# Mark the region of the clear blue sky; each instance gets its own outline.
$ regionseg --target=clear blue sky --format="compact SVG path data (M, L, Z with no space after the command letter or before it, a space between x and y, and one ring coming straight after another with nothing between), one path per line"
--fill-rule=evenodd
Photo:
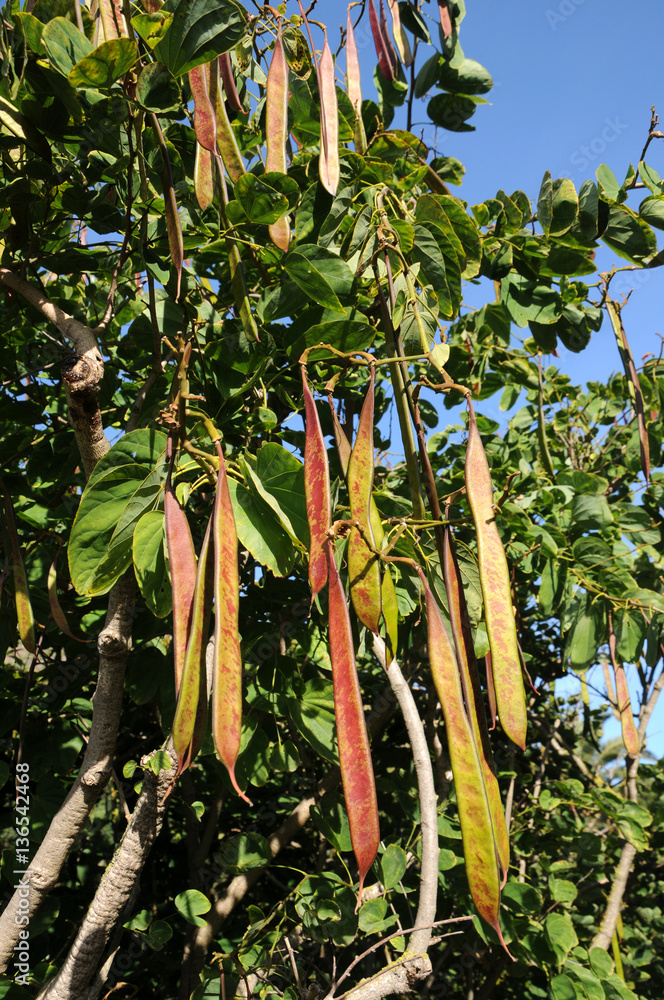
M545 169L555 177L570 176L577 188L605 162L622 181L631 162L637 164L648 133L652 104L660 113L664 132L664 76L661 48L664 25L663 0L643 0L631 6L620 0L466 0L467 14L461 26L460 39L465 55L483 64L493 76L494 87L472 119L476 132L452 133L427 125L412 128L437 154L457 157L467 167L463 185L453 192L472 204L493 196L500 187L509 193L519 188L535 201ZM663 298L664 268L617 277L612 285L613 294L633 292L623 316L637 366L645 353L660 353L659 331L664 334ZM620 367L613 334L607 320L581 356L568 353L560 344L560 366L576 382L606 378ZM360 54L364 98L375 98L373 75L376 58L366 15L355 36ZM327 25L333 51L338 45L340 24L346 20L346 5L330 0L318 0L313 16ZM664 753L664 703L651 720L648 747L660 758ZM653 140L645 160L664 177L664 141ZM506 416L498 410L498 397L483 403L483 408L504 425ZM616 259L608 250L597 252L599 269L609 268ZM422 4L435 30L438 14L436 1ZM481 291L472 290L467 305L481 305ZM426 100L422 100L414 121L426 120ZM619 736L619 726L610 720L606 735ZM635 208L647 192L635 192L630 203ZM434 51L422 46L418 63ZM297 3L288 0L288 14L297 12ZM572 680L560 692L579 689ZM659 233L659 248L664 247L664 233ZM601 687L601 668L594 680ZM393 124L404 127L398 116ZM340 56L339 73L345 68Z

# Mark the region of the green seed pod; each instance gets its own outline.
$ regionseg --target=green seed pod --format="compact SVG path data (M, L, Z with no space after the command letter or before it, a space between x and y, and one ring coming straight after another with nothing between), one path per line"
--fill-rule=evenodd
M4 484L0 480L0 487L4 495L5 519L11 546L10 562L12 567L14 582L14 589L18 629L21 641L28 652L34 655L36 651L35 621L32 607L26 570L22 555L10 496Z
M373 426L374 414L375 373L372 365L370 385L360 416L356 437L348 464L347 481L352 519L360 524L371 543L376 546L369 510L372 493L374 472ZM381 575L379 558L374 555L358 529L352 527L348 542L348 562L351 598L356 612L361 623L378 635L382 604L381 597Z
M525 695L511 595L509 571L503 546L496 524L493 503L493 491L488 463L477 425L472 402L468 399L469 429L465 468L466 491L477 534L479 574L484 603L487 632L491 651L493 677L499 718L505 734L524 750L527 724Z

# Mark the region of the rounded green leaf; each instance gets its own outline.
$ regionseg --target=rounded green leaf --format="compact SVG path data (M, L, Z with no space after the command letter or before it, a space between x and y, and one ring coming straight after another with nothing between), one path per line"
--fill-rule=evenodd
M79 60L69 74L68 78L72 86L93 89L108 89L118 80L126 74L136 61L138 57L138 49L136 43L128 38L116 38L105 42L93 50L90 54Z
M206 922L200 915L209 911L211 905L209 899L200 891L193 889L188 889L178 895L175 899L175 905L180 914L191 924L198 926L205 926Z
M391 844L386 849L380 859L381 875L381 881L386 889L392 888L400 882L406 870L407 862L406 852L399 845Z
M155 616L162 618L169 614L172 608L172 593L167 574L164 547L164 511L148 511L140 519L136 525L133 538L133 558L136 577L142 594L149 608Z

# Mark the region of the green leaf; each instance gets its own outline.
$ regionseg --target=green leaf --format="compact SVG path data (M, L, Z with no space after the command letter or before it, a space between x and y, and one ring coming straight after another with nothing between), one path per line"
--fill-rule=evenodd
M123 435L97 464L88 479L87 488L91 486L111 469L119 466L136 464L153 468L159 463L165 452L168 437L161 431L148 428L142 428ZM157 311L160 327L168 326L158 307ZM182 323L184 317L181 310L178 314ZM158 301L157 306L163 304Z
M301 252L291 251L283 261L285 271L292 280L298 285L308 298L330 310L338 313L347 314L345 310L331 286L323 275Z
M399 883L405 873L407 865L407 858L406 853L400 845L390 844L380 858L381 877L380 879L385 889L391 889Z
M501 281L500 300L518 326L524 327L531 321L542 324L554 323L560 316L562 309L562 302L559 294L554 288L528 279L518 274L510 274Z
M545 921L545 931L548 941L556 955L559 965L563 963L571 949L578 944L578 939L569 915L560 913L549 913Z
M105 42L96 48L88 55L79 60L68 75L69 82L75 87L104 90L109 88L118 80L126 74L136 61L138 57L138 49L136 43L128 38L117 38Z
M639 216L649 225L661 230L664 229L664 195L646 197L641 203L639 207Z
M559 902L571 904L576 899L578 892L574 883L565 879L560 879L550 874L548 881L549 891L553 900Z
M154 49L155 56L162 61L174 76L179 76L231 49L242 39L246 29L246 11L233 0L180 0L173 14L173 18L165 36Z
M620 186L618 181L613 172L607 164L600 164L596 171L596 175L600 193L607 201L616 201L620 193Z
M613 249L615 253L633 263L642 264L657 253L656 239L647 223L625 205L612 204L610 208L608 224L601 237L604 242Z
M387 918L388 908L388 900L381 898L376 898L368 901L361 906L358 921L359 927L365 934L382 933L394 924L398 919L396 915Z
M502 892L501 897L508 909L516 913L522 913L535 912L539 911L542 905L542 897L538 890L531 886L510 879L505 886Z
M137 522L133 537L133 560L137 581L142 594L149 608L155 616L162 618L169 614L172 608L172 592L167 573L164 546L164 511L148 511Z
M469 97L446 93L435 95L429 102L427 106L427 112L434 125L455 132L475 131L475 127L466 123L474 115L479 99L474 100Z
M155 950L161 950L164 946L173 936L173 930L168 922L161 920L155 920L150 925L148 932L148 944Z
M269 225L284 217L297 204L299 189L294 179L279 173L268 173L259 177L251 173L245 173L237 181L234 188L234 200L229 203L228 209L230 221L238 223L239 219L234 216L233 207L237 203L251 223Z
M200 890L188 889L177 896L174 901L177 909L182 916L191 924L198 926L205 926L206 922L200 915L209 911L211 907L210 901Z
M71 71L77 63L92 52L93 46L71 21L63 17L56 17L45 25L42 35L42 41L51 62L55 69L64 76L68 76Z
M572 527L577 531L601 530L613 523L614 519L605 496L597 495L576 495L572 501L571 511Z
M637 658L641 655L642 648L646 637L647 625L642 614L627 610L614 612L614 625L617 643L617 653L619 660L625 663L632 664L637 662Z
M576 221L579 205L577 194L573 182L565 177L553 182L552 189L552 206L549 230L552 236L559 236L568 231Z
M550 986L553 1000L581 1000L583 993L578 993L572 980L567 975L561 974L552 978Z
M574 669L580 669L586 667L595 658L599 644L603 640L604 620L600 607L592 604L590 596L586 593L578 593L574 600L575 605L573 622L566 642L566 653Z
M311 816L316 827L321 832L337 851L344 852L352 850L352 845L348 818L343 797L338 793L332 792L325 795L320 801L319 805L311 810Z
M173 18L173 14L166 14L163 9L154 13L138 14L131 19L131 23L139 37L152 49L164 38Z
M268 840L260 834L249 834L233 837L223 842L219 851L220 861L224 867L228 869L231 874L237 874L263 867L271 860L272 854Z
M181 90L177 83L161 63L150 63L142 70L137 82L136 95L136 100L144 109L157 113L173 109L179 105L181 98ZM168 281L168 271L165 278L157 279L163 282ZM149 248L143 249L146 256Z
M443 89L456 94L471 95L480 95L489 92L493 86L493 81L489 72L480 64L472 59L465 58L457 65L453 66L448 62L443 62L438 77L439 86Z
M597 977L601 980L610 975L613 971L613 962L605 950L598 947L590 948L589 957L591 968Z
M306 682L304 693L297 699L289 699L288 712L299 732L318 754L331 763L338 763L335 741L335 723L333 689L331 681L323 677L318 677Z
M269 505L263 499L235 480L229 479L229 485L239 540L258 562L266 567L277 576L287 576L291 571L295 557L296 551L288 534Z

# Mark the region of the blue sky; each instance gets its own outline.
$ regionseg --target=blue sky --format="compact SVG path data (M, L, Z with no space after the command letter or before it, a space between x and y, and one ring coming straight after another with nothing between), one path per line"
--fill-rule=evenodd
M554 177L569 176L577 188L605 162L622 181L631 162L637 165L648 133L652 104L661 114L664 132L664 74L662 70L661 47L664 11L661 0L643 0L630 6L619 0L466 0L467 14L461 26L460 39L465 55L483 64L493 76L494 87L472 120L477 131L469 133L436 132L430 124L412 128L437 154L457 157L467 167L463 185L452 192L472 204L493 196L500 187L509 194L519 188L535 201L545 169ZM648 352L659 354L664 325L662 307L664 268L624 274L613 281L612 290L617 297L632 292L623 316L636 364ZM621 367L613 334L607 320L582 355L571 354L559 345L559 366L577 382L606 379ZM375 98L373 75L376 58L366 16L356 34L361 64L363 97ZM337 48L340 24L346 20L346 6L332 0L318 0L313 16L328 26L331 46ZM660 705L650 724L648 746L658 757L664 756L664 705ZM645 161L664 176L664 141L652 141ZM483 409L504 425L507 417L498 408L498 396L483 403ZM604 249L596 257L601 270L623 262ZM432 30L437 26L437 2L423 3L423 12L430 15ZM481 289L471 291L466 304L481 305ZM559 689L562 695L578 690L578 683L572 679ZM619 735L619 725L610 719L605 732L613 738ZM426 100L422 100L414 120L426 121ZM647 192L635 192L630 203L635 208ZM289 0L287 14L297 12L297 4ZM421 62L434 50L422 46ZM664 247L664 233L658 233L659 248ZM394 126L404 126L398 116ZM340 56L339 73L345 67Z

